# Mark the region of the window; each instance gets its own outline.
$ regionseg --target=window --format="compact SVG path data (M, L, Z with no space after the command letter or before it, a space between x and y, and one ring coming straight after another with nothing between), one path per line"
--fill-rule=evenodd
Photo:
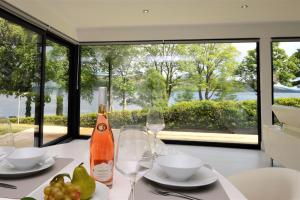
M148 107L155 105L163 108L166 126L165 130L160 133L159 137L166 140L181 141L226 143L258 145L259 128L259 104L258 100L259 90L258 83L257 42L226 42L222 43L206 42L192 43L184 42L160 44L116 44L82 47L81 86L80 135L90 135L95 124L97 107L97 87L106 86L110 92L109 105L110 110L109 117L114 129L119 129L123 124L134 123L132 120L145 121Z
M30 30L6 20L2 18L0 18L0 87L0 114L4 116L9 117L12 124L12 129L14 133L16 146L33 146L34 144L33 139L35 130L38 130L39 125L37 119L39 115L40 81L40 56L41 36L38 34Z
M272 42L272 53L273 75L273 104L292 106L296 107L300 107L300 42L296 41L292 41L284 40L280 41L276 40L277 41ZM279 123L275 115L274 117L274 123Z
M76 79L69 79L71 73L75 74L77 62L73 62L74 67L70 67L71 56L75 57L75 46L64 40L56 36L26 22L3 11L0 13L3 18L0 18L0 116L9 117L12 127L16 147L31 146L38 146L57 143L71 136L68 132L68 127L69 119L75 122L75 117L71 118L67 113L76 113L76 109L74 106L69 109L69 95L76 97L76 91L69 93L69 87L75 84ZM0 141L6 133L0 130ZM74 97L70 102L74 105L76 101ZM76 129L76 124L73 122L72 128Z
M43 143L46 143L50 141L54 140L67 134L68 116L68 108L69 76L69 55L70 53L68 48L58 43L51 40L46 40L46 54L45 77L45 84L44 97L45 101L44 106L44 112L43 135Z

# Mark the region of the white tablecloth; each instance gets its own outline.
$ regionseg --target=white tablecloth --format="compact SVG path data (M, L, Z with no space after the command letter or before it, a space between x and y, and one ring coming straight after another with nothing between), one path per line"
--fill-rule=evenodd
M61 172L68 173L72 173L73 169L82 162L84 162L87 169L89 165L89 140L76 140L70 143L51 146L46 148L49 155L54 156L65 157L69 157L74 159L74 161L63 169ZM127 200L129 195L130 189L130 184L128 179L123 176L116 170L114 170L114 177L113 186L109 193L109 200ZM219 180L222 185L228 196L232 200L242 200L246 199L226 178L216 171L215 171L218 176ZM28 196L34 197L40 200L41 195L43 192L43 188L48 184L51 179L50 179L30 194ZM0 199L7 200L7 199L2 198L0 193Z

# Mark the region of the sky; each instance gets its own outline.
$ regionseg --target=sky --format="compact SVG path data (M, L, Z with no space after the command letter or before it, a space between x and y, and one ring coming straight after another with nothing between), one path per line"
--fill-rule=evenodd
M288 56L291 56L295 51L296 53L297 49L300 49L300 42L280 42L279 46L284 49Z
M241 53L238 59L236 60L240 61L247 55L247 51L256 48L256 43L250 42L252 43L248 42L250 43L232 43L232 45L236 47L239 52ZM300 49L300 42L280 42L279 47L280 45L280 48L284 49L288 56L290 56L299 49Z

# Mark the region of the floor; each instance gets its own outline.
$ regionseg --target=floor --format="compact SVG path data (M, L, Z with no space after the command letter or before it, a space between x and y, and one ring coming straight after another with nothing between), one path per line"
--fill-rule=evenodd
M216 142L227 143L249 144L257 144L258 142L258 135L251 134L235 133L228 133L206 132L202 131L197 132L185 131L162 131L158 133L158 137L161 139L171 140L196 141ZM91 135L93 128L90 128L80 127L80 134L83 135ZM119 129L113 129L113 133L115 131L119 131Z
M259 150L238 149L234 148L225 148L215 147L199 146L177 145L167 145L173 147L182 152L184 152L199 158L205 162L211 165L224 176L228 176L247 170L258 168L266 167L270 167L270 159L263 151Z

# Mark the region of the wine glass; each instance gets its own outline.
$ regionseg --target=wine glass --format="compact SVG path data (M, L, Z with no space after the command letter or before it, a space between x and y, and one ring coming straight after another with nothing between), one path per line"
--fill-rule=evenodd
M0 161L6 157L8 155L14 150L14 137L12 131L10 122L8 118L0 116Z
M153 161L153 157L149 140L149 137L147 133L146 127L142 126L125 126L121 128L119 137L118 142L116 156L116 169L121 173L126 176L130 178L131 186L131 190L129 200L135 200L135 185L136 181L144 175L148 170L152 168Z
M153 148L154 156L157 157L157 136L158 132L159 132L165 128L165 126L163 114L162 109L156 108L151 108L148 113L147 116L146 123L146 127L153 133L154 139L153 144Z

